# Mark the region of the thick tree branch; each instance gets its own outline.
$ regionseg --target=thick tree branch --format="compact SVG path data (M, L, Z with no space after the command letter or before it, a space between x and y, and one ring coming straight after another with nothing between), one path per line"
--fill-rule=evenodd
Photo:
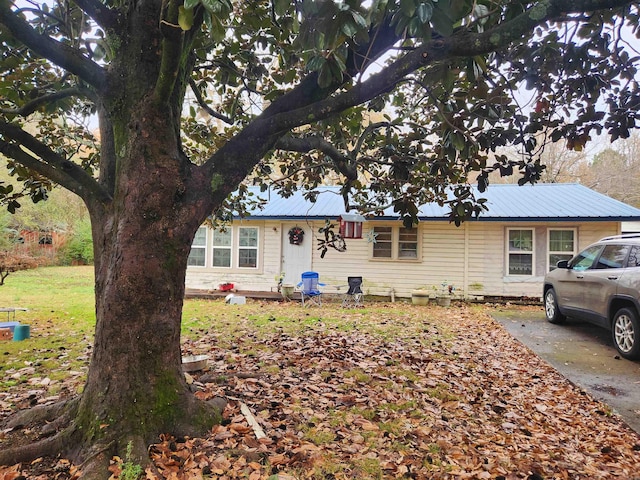
M53 39L45 35L41 35L24 20L11 11L9 0L0 0L0 24L8 30L14 37L36 53L64 69L76 75L95 88L100 90L105 84L105 74L102 67L85 57L77 50Z
M118 16L116 12L109 9L108 6L97 0L74 0L74 3L79 7L101 27L105 29L109 29L114 27L117 24Z
M428 65L436 65L449 59L487 54L509 45L524 38L537 26L567 14L582 10L595 10L625 6L633 2L622 0L585 0L581 1L561 0L540 2L537 6L513 19L483 33L473 33L463 30L453 36L434 39L414 49L362 83L331 97L288 111L276 108L282 112L269 117L267 109L255 122L263 134L290 130L297 127L325 119L355 105L359 105L393 89L397 84L413 72ZM282 97L273 104L280 104Z
M0 141L0 152L24 166L33 170L75 193L86 202L94 198L106 203L111 200L109 194L101 188L99 184L86 172L81 167L59 155L25 131L14 125L0 120L0 135L4 139ZM5 139L12 139L15 143L11 143ZM37 158L27 151L27 149L38 157Z
M473 33L469 30L463 31L459 34L442 40L451 56L458 57L472 57L476 55L483 55L502 48L529 37L528 33L532 32L534 28L547 22L557 20L569 21L578 20L566 16L568 15L600 10L620 8L635 3L628 0L549 0L538 2L530 9L511 20L503 23L494 28L481 33Z
M0 113L11 115L17 115L25 117L33 113L41 106L61 99L75 96L90 97L94 98L93 93L86 89L74 87L72 88L64 89L49 95L44 95L38 98L31 100L21 107L16 109L0 109Z
M363 73L372 63L383 55L402 38L395 33L395 28L391 23L391 17L385 19L382 25L369 32L370 43L359 45L355 49L351 49L347 58L345 76L349 78L355 77ZM270 116L290 110L292 106L299 108L316 102L325 98L335 91L341 85L335 84L322 90L318 85L318 72L312 72L303 79L298 86L273 102L264 112L264 116Z

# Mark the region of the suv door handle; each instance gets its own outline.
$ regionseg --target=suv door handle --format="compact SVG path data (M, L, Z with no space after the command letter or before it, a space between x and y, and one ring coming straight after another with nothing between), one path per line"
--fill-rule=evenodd
M576 278L579 279L583 279L584 277L584 275L576 275Z
M618 278L618 276L616 275L611 275L607 277L610 280L617 280Z

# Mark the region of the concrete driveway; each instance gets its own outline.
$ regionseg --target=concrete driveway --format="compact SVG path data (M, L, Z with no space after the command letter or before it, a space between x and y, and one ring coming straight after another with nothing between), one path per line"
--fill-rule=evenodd
M538 310L529 308L521 310L505 308L497 308L492 314L493 318L505 327L508 332L555 368L570 381L586 391L593 397L607 404L621 416L631 428L640 434L640 361L633 362L620 358L612 344L610 332L579 320L569 319L563 325L554 325L546 321L542 307Z

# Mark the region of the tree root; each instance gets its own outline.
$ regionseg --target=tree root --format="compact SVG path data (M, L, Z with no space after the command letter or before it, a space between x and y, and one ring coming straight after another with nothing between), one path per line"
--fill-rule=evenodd
M79 398L46 406L41 406L18 412L7 419L4 426L16 430L27 426L40 433L40 440L27 444L0 448L0 465L26 464L40 457L57 458L67 458L79 468L82 480L107 480L110 476L109 466L114 455L118 455L124 463L130 463L157 472L150 458L148 448L149 439L133 432L125 425L115 426L111 424L112 429L101 431L99 438L92 435L87 436L87 431L77 421ZM208 411L212 419L223 410L226 403L225 399L218 397L203 403L191 397L187 407L188 414L179 422L174 425L175 432L157 432L190 435L194 433L202 433L204 425L191 424L189 420Z
M21 428L30 425L38 425L47 422L51 422L57 424L68 422L72 413L75 413L78 403L78 398L69 400L65 400L49 405L41 405L28 409L19 411L9 417L5 423L4 427L12 429Z
M14 447L4 448L0 453L0 465L13 465L19 463L29 462L40 457L55 457L68 449L68 446L74 443L76 430L75 426L70 426L55 435L36 442Z
M7 419L3 426L8 429L17 430L30 426L37 430L42 439L25 445L3 448L0 452L0 465L10 465L24 462L28 462L40 457L55 456L64 451L73 440L73 435L76 430L72 423L72 419L77 410L78 398L66 400L54 404L37 406L30 409L18 411Z

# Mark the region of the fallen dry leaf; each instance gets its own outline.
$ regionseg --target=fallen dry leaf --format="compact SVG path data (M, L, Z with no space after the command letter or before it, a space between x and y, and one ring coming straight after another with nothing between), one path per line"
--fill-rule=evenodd
M314 310L291 304L261 304L255 313L230 318L233 334L218 325L183 344L185 354L209 354L209 371L193 373L193 384L200 398L228 397L222 424L212 428L207 437L197 439L165 437L150 448L151 457L163 479L193 480L202 478L270 480L382 478L459 479L631 479L640 477L640 439L617 415L564 379L556 371L516 341L477 306L460 306L444 309L434 306L415 308L401 304L372 304L353 313L332 305ZM258 438L240 408L245 404L267 438ZM260 329L260 315L272 316L267 332ZM46 388L40 380L29 387Z

